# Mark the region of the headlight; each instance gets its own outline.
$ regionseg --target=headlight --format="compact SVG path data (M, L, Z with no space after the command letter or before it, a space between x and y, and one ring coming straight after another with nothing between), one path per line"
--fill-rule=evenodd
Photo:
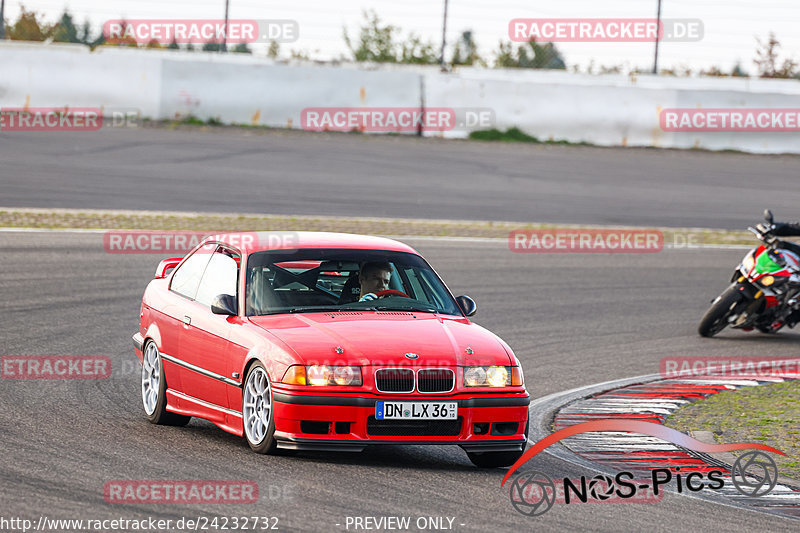
M481 386L485 386L486 380L486 371L484 367L470 367L465 369L464 380L464 385L468 387Z
M489 367L487 370L487 374L486 378L489 386L497 387L504 386L508 382L509 374L505 367L494 366L496 367Z
M487 367L466 367L464 371L464 387L498 387L521 386L523 383L521 369L518 367L489 366Z
M360 385L361 383L361 376L359 367L347 366L340 366L338 367L333 367L333 379L336 384L342 386L351 386L355 384Z
M776 277L769 275L765 276L758 280L760 284L766 287L772 287L776 289L782 285L786 282L788 278L784 277Z
M345 366L317 365L305 366L295 365L288 369L282 381L284 383L298 385L327 386L362 386L362 376L360 367L356 366Z
M751 271L755 263L755 259L752 253L746 256L742 262L742 268L745 274Z

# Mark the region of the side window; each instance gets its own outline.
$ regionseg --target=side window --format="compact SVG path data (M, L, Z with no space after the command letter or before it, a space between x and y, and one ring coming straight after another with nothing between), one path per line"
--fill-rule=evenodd
M405 268L404 273L411 287L413 294L409 294L419 300L425 299L425 292L417 276L416 271L412 268Z
M211 257L212 247L202 247L196 251L177 269L172 278L170 290L194 300L203 273Z
M426 270L419 271L421 282L430 302L435 304L437 307L453 311L452 306L443 293L444 288L441 284L437 283L433 280L434 275L432 271Z
M237 255L221 250L219 250L212 255L210 260L201 279L195 300L200 303L209 307L216 296L223 294L236 296L236 292L238 273L238 265L236 259Z

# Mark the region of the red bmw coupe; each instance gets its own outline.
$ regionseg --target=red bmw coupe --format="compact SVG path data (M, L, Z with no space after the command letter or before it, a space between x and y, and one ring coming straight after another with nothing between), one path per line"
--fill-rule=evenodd
M436 273L413 248L391 239L345 234L304 232L229 233L205 239L185 257L162 260L142 299L139 330L133 337L135 352L142 363L141 392L146 417L155 424L186 425L193 415L210 421L226 431L245 437L253 451L270 454L278 449L360 451L368 445L399 444L460 445L477 467L511 466L521 455L526 445L529 397L518 360L505 341L469 320L477 305L467 296L454 297Z

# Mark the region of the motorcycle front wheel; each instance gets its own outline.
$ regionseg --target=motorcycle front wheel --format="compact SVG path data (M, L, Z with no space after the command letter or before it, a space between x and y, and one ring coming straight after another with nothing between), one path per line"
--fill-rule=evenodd
M704 337L711 337L722 331L728 324L728 318L744 297L738 289L738 284L733 284L720 295L712 304L701 320L698 330L699 334Z

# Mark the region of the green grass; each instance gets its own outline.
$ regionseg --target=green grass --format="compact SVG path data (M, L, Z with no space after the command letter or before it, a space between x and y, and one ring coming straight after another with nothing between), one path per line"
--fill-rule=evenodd
M480 141L517 142L556 145L581 146L592 146L588 143L582 142L576 143L564 140L541 140L534 136L528 134L516 127L512 127L504 131L495 128L475 131L469 133L468 139Z
M667 426L683 431L698 430L712 431L719 443L748 442L757 442L766 444L784 452L786 456L770 454L777 464L781 475L800 480L800 435L800 381L784 382L723 392L701 401L686 405L673 413L666 422Z
M11 228L72 229L124 229L226 231L290 230L299 231L333 231L382 235L473 237L507 239L510 231L517 229L534 229L575 228L582 227L525 222L404 219L348 217L296 216L247 214L240 215L173 213L133 211L21 208L0 208L0 227ZM665 245L691 243L691 245L756 244L750 233L719 230L661 228Z
M481 130L470 132L469 139L473 140L486 141L521 142L536 143L541 143L541 141L535 137L529 135L516 127L512 127L504 132L494 128L487 130Z

